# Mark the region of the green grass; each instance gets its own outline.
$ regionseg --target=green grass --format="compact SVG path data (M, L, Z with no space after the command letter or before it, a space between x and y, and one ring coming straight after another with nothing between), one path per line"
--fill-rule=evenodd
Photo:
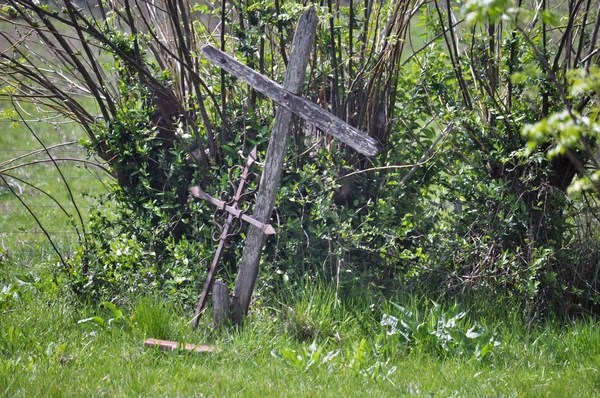
M76 141L82 137L81 132L73 123L63 124L58 127L48 123L30 123L43 145L39 142L24 123L13 124L5 120L0 120L0 160L0 171L9 186L0 180L0 250L11 252L15 255L31 253L39 241L44 241L42 230L34 218L14 194L16 194L25 202L54 240L65 247L69 247L76 235L76 231L72 224L80 225L78 209L85 223L86 211L92 202L91 195L105 193L103 182L106 178L102 171L80 162L69 162L59 161L55 166L44 150L44 146L49 147L62 143ZM53 158L72 158L86 160L86 150L77 144L65 145L49 150ZM9 108L10 104L0 103L0 110Z
M283 305L256 308L243 328L212 332L209 319L204 319L196 332L189 327L189 315L167 300L154 297L142 297L130 308L122 308L123 317L109 322L114 312L97 305L82 305L70 296L60 281L60 275L41 265L25 271L15 264L3 264L13 272L2 272L1 286L13 285L12 295L2 298L0 328L0 391L2 396L235 396L493 396L597 396L600 391L600 329L595 321L584 321L564 326L552 323L530 327L515 316L485 327L495 328L502 343L486 361L460 356L440 356L423 347L411 348L397 336L386 336L379 322L387 306L364 299L348 304L350 297L336 300L334 291L322 286L313 287ZM218 351L210 354L164 353L141 346L147 337L159 337L188 342L214 345ZM300 334L293 332L295 322L312 325L314 333ZM106 326L78 321L94 316L102 317ZM310 355L316 351L321 355L310 365ZM408 304L413 311L420 310L416 304ZM36 282L26 276L36 274Z

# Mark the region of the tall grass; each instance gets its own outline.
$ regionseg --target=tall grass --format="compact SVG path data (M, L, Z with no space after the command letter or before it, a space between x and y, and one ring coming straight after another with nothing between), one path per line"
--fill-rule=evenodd
M486 359L460 355L440 356L433 351L410 345L397 335L387 335L381 323L381 314L399 315L396 306L387 301L369 300L366 292L359 301L351 294L342 294L325 283L316 283L286 297L280 303L255 308L243 327L212 331L209 319L205 318L197 331L191 329L188 316L163 297L142 297L122 309L122 321L108 322L115 315L110 309L73 300L52 268L42 263L34 270L23 270L19 263L5 263L0 282L3 291L0 308L0 395L9 397L50 396L198 396L202 395L225 396L511 396L597 396L600 391L600 329L597 322L591 320L565 324L550 321L532 324L495 306L488 307L490 318L486 319L484 310L471 303L465 319L466 324L478 323L496 331L500 343ZM193 343L213 345L218 350L213 354L165 353L143 347L142 342L147 337L164 338ZM400 297L392 301L425 318L432 305L417 297ZM95 316L102 317L104 324L80 321ZM440 303L445 311L456 303Z

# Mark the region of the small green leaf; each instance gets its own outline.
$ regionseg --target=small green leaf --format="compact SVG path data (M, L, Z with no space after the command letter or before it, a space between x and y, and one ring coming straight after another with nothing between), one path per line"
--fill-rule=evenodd
M106 323L105 323L104 319L98 316L94 316L94 317L87 318L79 320L77 323L79 324L83 324L90 323L95 324L101 327L105 327Z

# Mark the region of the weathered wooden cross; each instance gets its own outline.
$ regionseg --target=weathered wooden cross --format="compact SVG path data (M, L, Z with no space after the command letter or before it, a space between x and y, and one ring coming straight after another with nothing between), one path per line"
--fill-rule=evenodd
M289 129L292 113L315 125L325 132L337 138L360 153L369 156L376 156L381 149L378 141L361 132L315 104L297 95L302 88L309 57L314 42L317 20L316 11L312 7L299 18L293 42L284 82L282 86L247 67L228 55L209 45L203 47L202 52L207 59L224 70L243 80L255 89L273 100L279 105L270 139L253 215L252 218L263 225L268 223L272 212L281 174L289 136ZM239 323L247 311L257 275L260 256L264 245L266 229L254 225L250 225L246 239L233 295L232 312L232 322Z

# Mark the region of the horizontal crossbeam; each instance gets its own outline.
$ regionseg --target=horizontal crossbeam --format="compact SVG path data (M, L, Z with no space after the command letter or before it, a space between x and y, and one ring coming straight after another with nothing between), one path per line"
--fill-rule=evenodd
M267 235L271 235L276 233L275 229L269 224L265 224L258 221L247 215L241 210L235 207L226 204L226 202L222 201L211 196L205 192L204 192L200 187L196 186L189 189L194 197L203 199L214 205L218 208L222 209L226 211L230 214L237 218L239 218L260 229Z
M207 59L224 70L239 78L280 105L309 122L317 126L326 133L335 137L365 156L375 156L380 152L381 147L378 141L346 123L339 118L323 109L316 104L292 93L273 81L244 65L232 57L210 45L206 45L201 49Z

